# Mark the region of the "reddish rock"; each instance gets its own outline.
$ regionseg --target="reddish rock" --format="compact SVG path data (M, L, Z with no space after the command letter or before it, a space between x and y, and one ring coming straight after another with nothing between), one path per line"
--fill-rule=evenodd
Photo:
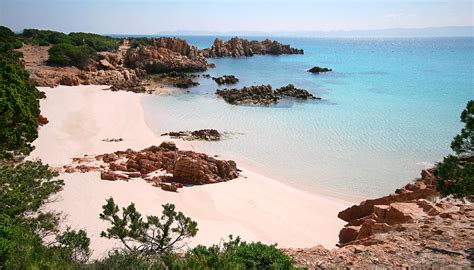
M115 171L125 171L123 172L127 171L127 167L124 165L117 163L110 163L110 167L109 165L110 170Z
M69 74L65 75L64 74L60 81L60 84L70 86L76 86L80 84L80 82L77 76Z
M361 226L347 226L340 230L339 235L339 243L347 243L356 240L359 233L360 227Z
M41 115L39 115L38 122L40 126L43 126L49 123L49 120L45 117Z
M102 158L103 161L107 163L113 162L119 159L118 155L114 153L109 153L111 154L104 154Z
M160 185L161 189L166 191L177 192L178 187L177 186L172 184L173 183L161 183Z

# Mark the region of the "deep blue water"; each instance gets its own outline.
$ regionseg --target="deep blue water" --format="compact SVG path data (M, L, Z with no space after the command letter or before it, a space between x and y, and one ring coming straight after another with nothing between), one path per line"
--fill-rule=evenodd
M212 94L218 86L210 79L199 79L201 85L193 89L191 93L172 96L155 96L144 99L144 104L148 123L158 133L174 130L213 128L234 133L225 140L217 143L198 143L200 148L212 153L243 160L287 182L315 189L325 189L348 194L374 196L388 193L417 177L422 167L434 163L450 152L449 144L452 138L462 127L458 117L469 99L474 99L474 38L336 39L302 38L281 38L274 39L305 50L305 55L259 56L243 58L210 59L217 67L206 72L214 76L232 74L241 79L237 87L259 84L270 84L275 88L291 83L323 98L320 102L284 102L277 106L262 107L254 106L231 106ZM208 47L213 43L214 37L183 37L200 48ZM332 68L333 72L316 75L306 71L315 65Z

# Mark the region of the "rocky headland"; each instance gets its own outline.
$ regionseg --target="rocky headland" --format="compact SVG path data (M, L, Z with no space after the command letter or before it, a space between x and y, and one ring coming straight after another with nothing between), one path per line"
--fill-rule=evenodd
M124 62L127 67L143 69L150 73L162 73L175 71L178 72L184 72L205 71L209 67L206 59L198 48L188 43L187 41L176 38L170 38L162 37L160 38L152 38L149 45L139 45L134 48L130 48L125 55Z
M221 133L218 131L214 129L200 129L202 130L188 131L169 132L167 133L161 134L161 136L169 136L172 138L176 139L178 138L189 141L195 140L214 141L219 141L221 138Z
M291 256L298 266L313 269L340 268L372 269L379 268L407 268L405 267L443 269L447 267L458 269L472 267L474 262L474 232L471 227L474 222L474 207L473 203L449 199L439 199L436 184L437 179L434 174L432 169L422 171L420 179L406 185L392 194L379 198L367 200L341 211L337 216L341 219L348 222L339 234L339 248L330 250L320 247L305 249L284 249L284 252Z
M54 87L60 85L66 85L70 86L95 84L96 85L111 85L111 90L127 90L135 92L147 92L147 85L143 83L149 74L157 73L205 71L209 65L199 49L187 43L187 41L175 38L150 39L148 44L140 44L132 49L129 40L125 39L116 51L112 52L106 51L98 53L99 59L92 59L82 68L71 66L57 66L48 64L48 51L51 46L35 46L24 44L22 48L18 49L23 55L23 60L26 70L30 73L30 77L36 86L43 86ZM183 75L173 77L177 78L175 86L185 88L197 84Z
M293 48L289 45L285 45L278 42L267 39L260 41L253 40L251 41L237 37L234 37L229 40L225 42L218 38L216 38L211 48L209 48L202 50L204 56L212 58L227 57L241 57L257 55L271 55L294 54L304 54L304 50L300 49Z
M289 84L289 85L273 90L271 85L262 85L246 87L239 89L234 88L232 89L225 88L216 90L216 94L220 96L228 103L235 105L248 104L261 105L265 105L276 104L281 97L287 97L294 98L302 100L315 99L320 99L319 97L315 97L306 90L297 88L293 84Z

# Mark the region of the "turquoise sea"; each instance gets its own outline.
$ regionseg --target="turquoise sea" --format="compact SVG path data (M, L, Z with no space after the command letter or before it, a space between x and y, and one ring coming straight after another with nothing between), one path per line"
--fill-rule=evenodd
M168 96L147 96L143 101L147 122L157 134L170 131L212 128L229 132L224 141L213 143L199 143L199 150L240 160L285 182L308 189L333 191L344 194L368 197L386 194L419 176L421 169L440 160L451 151L449 146L452 138L462 127L458 117L469 99L474 99L474 38L403 38L395 39L343 38L339 39L319 38L288 38L282 37L273 39L305 50L305 55L261 56L234 58L210 59L217 67L205 72L215 77L231 73L241 80L235 87L240 87L259 84L270 84L275 88L291 83L322 97L321 101L301 102L287 101L275 106L232 106L213 94L218 87L211 79L199 78L200 85L189 92ZM181 37L201 48L208 47L213 43L214 37ZM306 71L313 66L331 67L333 72L316 75Z

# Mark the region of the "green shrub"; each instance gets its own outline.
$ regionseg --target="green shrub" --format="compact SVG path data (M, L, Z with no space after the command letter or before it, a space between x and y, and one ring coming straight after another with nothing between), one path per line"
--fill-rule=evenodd
M160 254L172 251L181 248L182 242L188 238L195 236L198 230L197 223L187 217L181 212L176 212L174 204L167 204L163 205L162 217L152 216L147 216L145 221L142 216L136 209L133 203L122 209L121 215L119 208L111 197L103 207L103 211L100 215L100 218L110 223L111 226L101 233L101 237L119 239L128 250L145 254Z
M104 51L113 51L117 49L119 45L119 40L114 38L109 37L96 34L86 33L70 33L69 36L76 46L86 45L92 48L97 52Z
M240 241L239 237L233 239L231 235L230 240L220 245L214 245L209 247L199 246L189 251L185 254L184 258L171 254L162 257L164 262L170 269L293 269L292 260L285 254L278 249L273 245L266 245L259 242L248 243Z
M438 163L434 173L438 177L437 186L437 190L444 196L452 195L458 198L466 197L470 199L474 197L474 100L472 100L467 103L466 108L462 113L460 119L466 125L461 131L461 133L455 136L451 144L451 148L459 155L457 156L450 155L444 158L442 162Z
M0 53L0 158L11 158L18 155L25 155L31 152L33 148L31 142L37 138L38 119L40 111L38 98L40 94L34 85L29 80L29 76L14 53L10 52L8 53Z
M92 58L96 57L95 51L86 45L76 46L65 43L60 43L52 46L49 50L49 56L48 63L53 64L64 66L75 66L81 68L85 67L89 62Z
M46 236L57 233L58 216L53 213L43 213L38 211L51 196L62 188L64 182L53 179L58 174L49 170L48 166L43 164L39 161L29 161L16 165L0 165L0 269L74 269L88 258L89 246L89 240L84 231L76 231L68 230L64 233L57 236L57 241L47 246L43 245Z
M22 36L24 39L24 41L33 45L46 46L46 45L62 43L70 43L70 39L69 38L66 34L59 32L47 30L29 29L24 29Z

